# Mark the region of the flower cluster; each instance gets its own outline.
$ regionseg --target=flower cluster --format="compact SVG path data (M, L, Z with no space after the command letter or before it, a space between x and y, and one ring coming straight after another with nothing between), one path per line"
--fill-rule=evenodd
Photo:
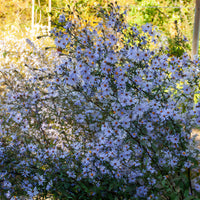
M51 62L50 66L47 61L49 57L44 54L38 56L37 51L28 57L26 73L21 73L15 68L1 70L2 76L1 81L7 85L1 99L0 128L1 132L0 153L0 195L13 199L19 199L23 196L30 198L52 195L57 199L65 199L74 198L78 196L82 199L115 199L115 197L122 199L183 199L189 196L194 197L200 197L199 163L198 156L199 152L191 135L192 128L200 125L200 106L198 102L199 80L199 59L191 60L186 53L180 58L169 56L156 49L159 35L150 24L143 26L142 30L136 25L132 27L125 23L125 12L120 14L120 7L112 7L109 11L100 10L99 15L102 19L96 26L92 26L88 23L83 27L84 22L77 18L72 19L61 16L57 23L57 27L50 32L55 36L55 43L58 49L57 55Z

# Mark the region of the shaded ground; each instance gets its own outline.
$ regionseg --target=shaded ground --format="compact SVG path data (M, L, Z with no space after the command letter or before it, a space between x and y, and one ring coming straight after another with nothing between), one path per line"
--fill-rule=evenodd
M200 147L200 129L193 129L192 132L191 136L197 135L196 139L199 147Z

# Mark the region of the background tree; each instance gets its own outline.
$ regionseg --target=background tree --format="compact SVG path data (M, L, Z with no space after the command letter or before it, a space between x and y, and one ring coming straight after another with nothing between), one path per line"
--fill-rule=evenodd
M164 32L167 37L167 41L169 45L170 54L178 56L182 54L183 50L191 50L192 42L192 36L193 28L195 3L194 0L169 0L165 1L161 0L129 0L125 1L117 0L118 4L121 6L128 8L129 16L128 20L130 24L136 24L141 25L147 23L151 23L156 26L162 31ZM69 5L76 9L83 18L89 21L95 20L96 16L96 8L100 6L107 7L109 3L114 3L114 1L104 0L77 0L75 1L71 0L67 1L61 0L52 0L52 10L49 14L48 5L48 0L35 0L35 22L44 25L48 25L48 16L51 15L53 19L59 15L65 10L67 9ZM0 0L1 7L0 10L0 29L1 35L8 29L15 28L20 33L26 31L26 27L31 27L31 0L14 0L6 1ZM189 43L185 46L183 35L188 39Z

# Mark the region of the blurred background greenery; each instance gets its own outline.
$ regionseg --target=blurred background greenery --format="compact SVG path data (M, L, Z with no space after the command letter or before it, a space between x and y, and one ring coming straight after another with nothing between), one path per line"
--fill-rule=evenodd
M184 50L190 51L192 46L192 37L194 20L195 6L195 0L117 0L118 5L128 9L128 15L129 13L128 22L131 24L136 24L141 25L149 22L156 26L166 35L169 45L170 53L178 56L181 55ZM32 0L8 0L10 1L0 0L0 34L1 38L13 32L17 38L23 37L31 30L31 22ZM48 26L48 16L51 15L53 19L59 15L63 10L67 9L69 5L78 10L80 14L83 18L91 21L95 19L96 8L100 6L107 7L109 3L113 3L116 1L102 0L51 0L52 10L53 11L49 12L48 4L49 0L35 0L35 4L34 8L35 12L34 19L36 26ZM189 40L188 44L186 45L182 43L183 34Z

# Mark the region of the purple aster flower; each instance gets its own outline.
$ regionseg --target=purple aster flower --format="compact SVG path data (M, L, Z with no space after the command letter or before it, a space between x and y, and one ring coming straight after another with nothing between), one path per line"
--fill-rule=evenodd
M136 192L137 196L141 197L145 197L146 196L148 191L147 187L143 186L138 187L136 188Z
M171 159L170 160L169 162L172 168L176 166L178 163L178 158L175 157Z

